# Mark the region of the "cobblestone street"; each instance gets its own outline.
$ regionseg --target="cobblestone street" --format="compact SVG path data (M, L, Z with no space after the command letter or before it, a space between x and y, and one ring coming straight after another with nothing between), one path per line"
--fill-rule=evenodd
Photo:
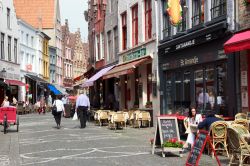
M11 128L5 136L1 131L0 140L1 144L0 153L0 165L43 165L64 166L68 165L117 166L135 165L140 166L180 165L184 165L187 157L188 153L184 154L183 158L180 158L174 155L166 155L166 158L161 157L160 152L152 156L149 141L154 135L154 128L146 128L136 129L128 127L126 130L118 130L116 131L107 129L107 127L101 127L97 126L93 123L88 123L87 129L79 129L79 121L73 121L69 119L62 118L62 125L61 129L56 129L54 120L51 114L42 115L34 114L20 116L20 133L15 133L15 126ZM200 165L216 165L216 162L210 157L204 154L200 161ZM222 162L228 163L228 160L225 160L220 157Z

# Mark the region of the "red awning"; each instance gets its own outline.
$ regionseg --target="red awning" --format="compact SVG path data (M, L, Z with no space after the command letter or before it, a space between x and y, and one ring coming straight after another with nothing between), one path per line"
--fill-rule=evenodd
M111 70L104 75L103 78L104 79L108 79L113 77L117 77L121 75L124 75L133 73L135 68L139 65L148 61L151 60L151 57L147 56L147 57L142 58L131 62L120 64L116 66Z
M229 53L245 50L250 49L250 30L242 32L236 34L227 41L224 45L224 49L225 53Z
M24 86L25 86L25 83L22 82L17 80L7 80L6 78L5 82L10 85Z

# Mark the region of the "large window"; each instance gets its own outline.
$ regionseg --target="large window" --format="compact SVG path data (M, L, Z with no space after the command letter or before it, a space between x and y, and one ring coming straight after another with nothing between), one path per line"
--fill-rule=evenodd
M152 35L152 9L151 0L145 0L145 38L146 40L151 39Z
M138 6L136 3L136 5L132 7L132 46L134 46L138 44Z
M162 5L163 9L162 7L163 15L163 38L164 38L168 37L172 35L171 26L170 19L168 13L166 12L167 4L167 0L164 0L162 1Z
M101 51L100 48L101 50L100 41L100 35L97 35L97 61L101 59Z
M116 26L114 29L114 55L117 56L119 50L118 39L118 31Z
M12 58L11 57L11 38L12 37L8 36L8 59L10 62Z
M122 50L125 50L127 47L127 13L126 12L121 15L122 21Z
M111 32L110 30L107 34L108 46L108 60L112 59L113 57L112 43Z
M226 15L226 0L212 0L211 3L212 3L211 6L212 6L211 11L211 17L212 19L216 18L220 16Z
M187 30L186 29L186 23L187 13L186 0L181 0L180 3L181 1L182 11L182 19L181 23L177 26L177 31L180 32Z
M200 24L204 22L204 0L193 0L192 3L193 1L192 10L192 25L195 26Z
M11 28L10 25L10 10L11 9L7 8L7 25L9 29Z
M16 64L17 62L17 39L14 39L14 60Z
M0 51L1 55L1 59L5 59L4 48L4 38L5 36L2 32L1 34L1 53Z

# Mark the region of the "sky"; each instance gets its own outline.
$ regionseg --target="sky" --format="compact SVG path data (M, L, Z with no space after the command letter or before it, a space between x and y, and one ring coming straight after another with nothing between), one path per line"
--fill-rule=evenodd
M80 28L82 40L86 42L88 38L87 39L88 33L88 25L86 21L85 22L84 11L88 9L88 0L60 0L60 4L61 20L61 24L64 25L65 25L65 19L68 19L68 21L70 32L74 33L79 28Z

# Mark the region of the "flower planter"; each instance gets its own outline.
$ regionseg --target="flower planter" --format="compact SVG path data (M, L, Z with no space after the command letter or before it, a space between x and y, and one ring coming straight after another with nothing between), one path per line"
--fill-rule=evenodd
M183 151L183 149L181 148L167 147L162 147L162 157L165 157L165 153L179 153L179 157L183 157L182 153Z

